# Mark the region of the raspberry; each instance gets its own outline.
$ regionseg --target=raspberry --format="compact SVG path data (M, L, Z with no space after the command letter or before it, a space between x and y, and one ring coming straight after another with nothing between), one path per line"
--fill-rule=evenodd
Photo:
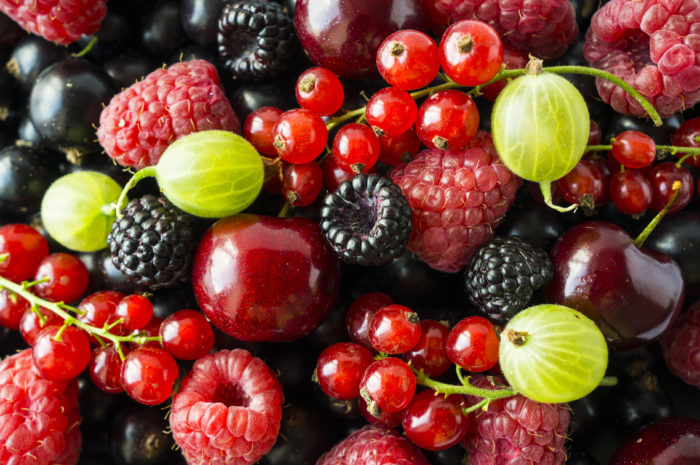
M430 10L431 19L445 26L465 19L478 19L491 25L500 35L506 47L511 47L544 59L553 59L561 56L578 35L575 11L572 3L567 0L431 0L426 2Z
M509 398L499 399L490 402L487 409L474 411L471 415L474 425L461 442L470 454L470 465L519 465L523 464L554 465L564 465L566 458L565 440L570 420L569 407L565 404L552 404L536 402L521 395L517 395ZM485 389L497 389L496 382L501 383L501 379L495 378L493 384L486 376L474 376L471 381L472 385ZM467 401L472 404L478 402L480 398L469 396Z
M0 362L0 464L73 465L79 460L82 438L79 426L81 419L78 407L78 387L76 378L70 381L50 381L40 375L33 363L31 349L26 349Z
M96 33L107 11L106 0L84 0L80 1L70 0L0 0L0 10L11 18L28 31L43 37L48 40L64 45L71 44L84 36L88 36Z
M700 387L700 300L682 314L676 323L664 334L662 341L663 355L669 370L689 384Z
M351 434L318 459L315 465L430 465L420 450L409 441L392 430L382 429L368 425Z
M502 219L512 202L522 180L512 173L498 158L490 134L480 131L464 150L424 150L411 162L397 166L391 173L392 180L400 186L412 209L413 230L407 247L434 269L447 272L457 272L468 263L477 248L493 237L493 229Z
M194 60L174 64L167 68L158 69L112 98L109 104L100 114L100 125L97 131L98 140L108 155L124 166L133 166L138 169L155 164L169 144L182 137L193 132L216 129L240 132L240 123L224 93L215 66L203 60Z
M583 55L591 65L615 74L633 86L651 102L662 117L667 117L678 111L691 107L700 100L700 42L697 35L700 30L700 3L696 0L661 2L654 0L611 0L594 14L586 38ZM596 82L599 95L619 113L631 113L639 116L646 115L641 106L622 89L608 81L597 78Z
M189 465L243 465L255 462L268 452L276 441L281 421L281 406L284 400L281 385L264 362L242 349L224 350L200 358L183 382L180 392L174 396L170 424L176 442L180 447Z

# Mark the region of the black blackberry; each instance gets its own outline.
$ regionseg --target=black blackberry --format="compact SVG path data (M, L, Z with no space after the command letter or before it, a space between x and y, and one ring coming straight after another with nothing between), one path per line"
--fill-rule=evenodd
M466 290L471 302L491 318L499 322L505 322L526 306L536 290L550 281L553 275L553 265L546 252L542 249L536 248L518 236L504 237L497 236L477 250L465 271Z
M367 266L371 265L376 266L384 264L402 255L408 242L411 230L411 210L399 187L389 179L375 175L360 174L340 185L335 193L330 193L324 198L321 210L321 228L327 240L341 260L347 263Z
M165 198L146 195L139 198L131 200L122 212L122 217L115 221L107 239L114 265L131 280L152 290L175 286L187 279L196 243L191 224L191 217L174 206Z
M260 1L238 1L225 6L219 19L217 39L219 54L224 67L231 73L234 79L247 80L268 78L276 75L285 69L289 63L294 47L295 34L294 23L279 3Z

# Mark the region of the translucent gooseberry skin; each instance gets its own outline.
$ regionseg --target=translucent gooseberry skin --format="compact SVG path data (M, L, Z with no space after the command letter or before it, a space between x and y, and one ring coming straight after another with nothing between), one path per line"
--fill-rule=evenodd
M492 114L492 133L494 145L503 163L515 174L526 180L537 182L554 181L566 175L581 159L588 140L590 124L589 114L585 101L577 89L563 77L548 72L541 72L537 74L527 74L511 81L501 92L495 102Z

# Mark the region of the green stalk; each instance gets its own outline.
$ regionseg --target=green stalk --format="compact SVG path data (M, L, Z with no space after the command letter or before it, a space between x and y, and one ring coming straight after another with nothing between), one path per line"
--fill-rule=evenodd
M426 375L421 371L412 368L416 376L417 383L433 389L438 392L445 395L457 394L478 396L482 398L492 400L514 396L518 393L512 389L506 388L491 390L480 388L470 385L467 378L462 386L444 383L433 380Z
M122 218L121 210L125 208L128 202L128 192L141 180L148 177L156 177L156 166L148 166L136 172L124 187L116 203L116 212L117 218Z
M671 199L664 207L650 222L637 237L634 242L637 246L641 248L645 241L664 217L665 217L675 203L680 193L681 185L682 187L681 181L673 181L672 188L674 193Z

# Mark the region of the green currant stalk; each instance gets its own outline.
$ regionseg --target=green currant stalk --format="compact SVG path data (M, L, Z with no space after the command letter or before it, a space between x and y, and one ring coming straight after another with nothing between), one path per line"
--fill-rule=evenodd
M655 216L638 236L634 240L635 245L641 248L645 241L670 210L675 203L679 195L682 185L681 181L675 180L670 188L674 193L670 200L659 213Z
M110 332L115 326L123 322L122 319L100 328L87 324L75 318L70 312L77 314L81 314L80 310L76 308L65 304L61 302L52 302L41 298L31 293L28 289L39 282L24 282L21 284L17 284L1 276L0 277L0 287L16 294L27 300L32 306L32 311L35 311L42 317L39 307L44 308L56 314L64 320L64 325L55 337L58 341L65 327L72 325L78 327L96 338L104 346L104 340L108 340L112 342L117 350L122 360L125 358L121 344L131 342L138 344L143 344L150 341L161 341L160 336L150 336L136 335L120 336Z
M684 153L687 154L677 161L677 166L680 167L685 159L698 155L700 155L700 147L668 146L670 145L656 145L657 150L668 152L674 155L678 153ZM585 150L584 153L595 151L608 151L612 150L612 145L588 145Z

